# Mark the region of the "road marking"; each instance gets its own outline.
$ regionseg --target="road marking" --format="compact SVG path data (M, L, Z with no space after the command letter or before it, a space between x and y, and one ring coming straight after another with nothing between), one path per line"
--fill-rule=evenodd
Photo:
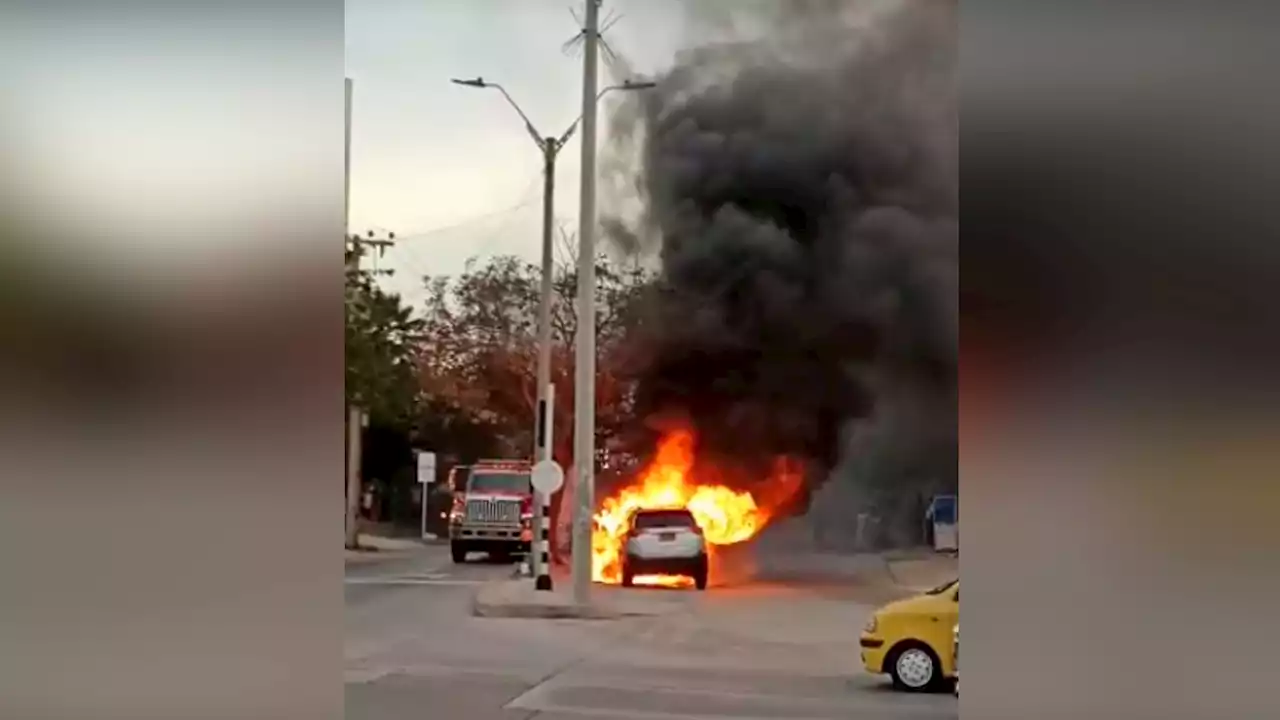
M674 676L647 677L633 667L630 674L614 675L567 669L552 676L511 700L504 708L595 717L618 717L639 720L741 720L764 717L759 712L768 710L767 716L775 719L842 720L868 712L885 717L918 718L922 720L957 720L959 703L949 695L912 696L863 690L849 679L817 692L749 689L719 685L714 677L704 677L694 668ZM636 702L642 698L651 699L662 695L683 708L668 711L645 702L643 707ZM747 680L761 670L741 668L739 673L729 672L729 680ZM818 679L813 676L796 675L796 680ZM829 676L821 676L822 680L840 680Z
M700 698L713 703L717 700L759 701L759 705L747 707L748 715L726 708L710 708L706 711L667 711L660 709L624 707L602 707L594 703L566 703L554 701L539 685L502 707L511 710L526 710L544 714L554 714L595 718L614 717L632 720L756 720L767 716L775 720L844 720L870 711L879 717L910 718L921 720L958 720L958 705L900 705L875 699L857 697L814 701L795 696L778 696L690 691L656 691L671 696L684 696L685 700Z
M367 684L372 683L390 674L391 668L372 669L366 668L360 669L344 669L344 683L351 684Z
M860 707L829 708L831 714L814 715L810 708L798 707L800 714L784 715L774 708L763 713L753 712L749 715L735 715L716 712L709 714L674 713L662 711L583 707L567 705L549 704L538 708L505 706L505 709L532 710L538 715L547 714L581 717L585 720L599 720L607 717L622 720L760 720L763 716L776 720L845 720L850 717L850 711L873 710L880 718L917 718L921 720L958 720L959 716L955 711L939 710L924 710L913 708L902 709L886 705ZM824 712L828 708L819 708L818 712Z
M375 585L408 586L471 586L484 584L487 580L473 579L462 579L450 578L445 575L436 576L390 577L344 577L344 585Z

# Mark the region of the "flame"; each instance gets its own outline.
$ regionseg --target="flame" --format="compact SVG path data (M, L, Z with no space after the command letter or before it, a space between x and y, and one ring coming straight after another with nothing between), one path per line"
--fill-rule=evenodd
M641 473L635 482L604 500L594 517L592 577L595 582L607 584L621 583L622 569L621 564L628 519L636 509L686 508L693 514L706 539L709 551L713 556L715 547L735 544L751 539L768 523L770 515L766 508L760 507L751 493L716 484L699 484L692 476L694 461L694 434L684 429L665 436L660 443L655 458ZM692 584L692 580L681 576L649 575L635 577L636 584L680 587ZM776 474L785 486L780 495L789 495L799 485L800 475L783 462Z

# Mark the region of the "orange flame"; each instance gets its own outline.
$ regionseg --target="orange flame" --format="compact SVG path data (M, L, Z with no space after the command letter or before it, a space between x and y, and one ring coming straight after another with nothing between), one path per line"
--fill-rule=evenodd
M716 546L732 545L748 540L761 531L771 517L768 510L759 506L751 493L713 484L698 484L692 476L694 461L694 434L683 429L668 435L660 442L656 456L632 484L604 500L594 517L592 577L596 583L619 584L622 576L622 555L629 516L638 509L685 508L691 512L702 530L711 553ZM800 476L783 461L776 474L784 486L770 495L788 496L799 486ZM684 586L692 583L691 579L678 576L652 575L635 577L636 584L671 586Z

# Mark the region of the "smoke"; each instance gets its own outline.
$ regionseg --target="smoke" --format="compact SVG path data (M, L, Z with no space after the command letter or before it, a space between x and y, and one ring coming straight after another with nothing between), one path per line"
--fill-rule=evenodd
M750 5L751 16L732 23L713 12L718 38L680 54L654 90L633 94L615 111L611 147L619 155L635 154L640 170L629 190L641 211L630 221L611 216L604 227L621 251L656 255L660 278L639 375L637 410L643 417L681 417L697 427L701 452L763 467L779 454L805 459L811 468L815 521L845 538L858 508L899 500L934 487L954 487L958 290L956 46L955 2L792 2ZM725 28L755 27L755 36L724 39Z

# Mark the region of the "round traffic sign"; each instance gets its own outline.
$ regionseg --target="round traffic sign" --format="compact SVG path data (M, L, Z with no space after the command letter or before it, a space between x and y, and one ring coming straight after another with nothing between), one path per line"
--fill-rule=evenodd
M553 460L543 460L538 462L533 466L531 480L533 487L538 491L544 494L549 495L557 491L564 485L564 470Z

